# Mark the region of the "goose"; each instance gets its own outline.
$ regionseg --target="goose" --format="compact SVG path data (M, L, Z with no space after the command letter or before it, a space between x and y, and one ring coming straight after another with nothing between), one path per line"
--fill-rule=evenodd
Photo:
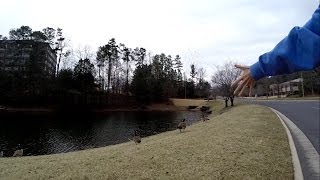
M139 134L138 136L137 130L134 130L134 135L132 139L133 140L129 139L130 140L135 142L135 144L137 144L141 143L141 138Z
M16 150L13 155L13 157L19 157L23 156L23 149L18 149L20 150Z
M201 119L204 121L202 122L204 122L210 119L204 115L203 114Z
M177 128L178 129L179 129L181 133L182 131L180 130L185 130L186 126L186 123L184 118L178 125Z

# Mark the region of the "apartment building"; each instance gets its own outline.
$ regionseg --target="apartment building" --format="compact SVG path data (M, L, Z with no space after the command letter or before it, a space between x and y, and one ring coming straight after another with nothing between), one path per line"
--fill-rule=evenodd
M278 84L273 84L269 86L270 91L269 94L273 96L278 95L287 95L291 93L293 93L294 94L299 92L300 90L299 85L301 88L301 82L302 84L303 80L302 78L298 78L293 80L292 80Z
M54 51L48 43L31 40L0 40L0 70L7 72L11 74L17 73L17 72L21 74L25 77L33 73L40 74L46 76L51 76L55 75L56 69L56 63L57 57Z

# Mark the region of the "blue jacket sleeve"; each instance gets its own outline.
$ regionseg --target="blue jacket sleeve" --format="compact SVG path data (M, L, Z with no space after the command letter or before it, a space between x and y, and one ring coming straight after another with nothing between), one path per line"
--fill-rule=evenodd
M299 71L307 70L311 70L319 66L320 66L320 4L310 20L302 27L295 27L289 32L288 36L278 43L273 50L260 56L259 61L254 64L250 67L250 71L253 78L257 80L265 76L271 76L291 73Z

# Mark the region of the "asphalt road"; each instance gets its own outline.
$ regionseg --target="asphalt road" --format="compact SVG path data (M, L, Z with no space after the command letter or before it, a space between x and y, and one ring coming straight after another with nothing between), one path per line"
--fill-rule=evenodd
M300 129L307 137L320 155L320 126L319 122L320 116L320 101L316 100L240 100L248 103L259 104L274 108L289 118L292 122L296 124Z
M309 140L318 153L319 155L320 149L320 100L261 100L241 99L237 99L246 103L257 104L264 105L272 108L277 110L283 114L293 122L305 135ZM308 153L304 151L305 148L297 142L297 137L293 136L293 140L295 141L295 144L300 161L303 174L305 180L318 180L320 175L313 170L315 167L318 168L317 166L310 166L313 164L312 161L318 161L319 157L314 159L310 159Z

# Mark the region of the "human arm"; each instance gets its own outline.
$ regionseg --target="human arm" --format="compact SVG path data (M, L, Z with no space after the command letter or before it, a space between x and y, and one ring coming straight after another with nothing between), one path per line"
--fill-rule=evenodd
M320 5L315 12L310 20L302 27L294 27L290 32L286 38L279 42L275 48L271 51L260 56L259 61L254 64L250 67L250 72L254 80L258 80L266 76L270 76L293 73L294 72L306 70L311 70L315 68L320 65Z
M243 72L242 74L232 85L235 90L234 94L242 96L246 87L250 87L251 89L255 81L261 79L262 77L269 76L292 73L294 72L306 70L311 70L319 66L320 66L320 5L315 12L310 20L302 27L294 27L290 32L287 37L278 43L273 50L260 56L258 62L249 67L246 67L237 65L236 67L240 68Z

